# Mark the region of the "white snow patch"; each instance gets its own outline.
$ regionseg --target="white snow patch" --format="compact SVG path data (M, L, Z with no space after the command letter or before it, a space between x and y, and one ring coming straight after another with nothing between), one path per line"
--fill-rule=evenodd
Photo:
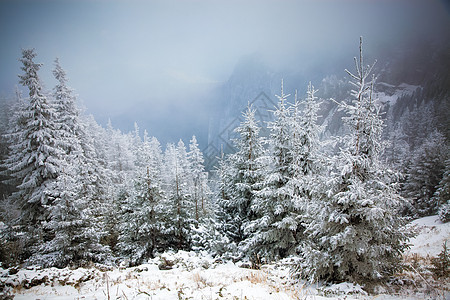
M399 95L397 94L389 95L384 92L376 92L378 93L374 93L374 98L379 100L378 101L382 104L386 104L388 103L392 106L395 104L399 97Z
M377 99L379 103L383 105L388 104L392 106L395 105L396 101L401 97L405 95L410 95L416 91L420 86L403 83L397 86L382 82L381 82L376 85L384 87L385 91L373 92L374 99Z
M403 94L411 94L415 92L420 86L407 84L405 83L403 83L399 85L398 88L403 91Z
M360 285L346 282L341 282L343 283L336 284L320 289L321 291L325 296L330 295L334 296L341 295L367 295L367 294L362 288Z
M413 226L419 231L418 235L414 238L409 241L413 245L406 254L417 254L424 257L428 256L435 257L442 251L443 247L443 243L450 240L450 222L446 223L442 223L437 215L421 218L416 220L411 223L411 226ZM446 246L450 246L449 242Z

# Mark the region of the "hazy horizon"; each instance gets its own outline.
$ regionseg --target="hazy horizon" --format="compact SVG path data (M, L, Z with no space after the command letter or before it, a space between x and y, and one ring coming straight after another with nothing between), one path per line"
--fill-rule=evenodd
M244 56L257 53L272 69L297 71L324 60L338 60L347 54L349 63L356 53L359 36L364 36L369 54L379 52L403 43L449 37L450 19L447 1L412 1L408 0L390 1L210 1L203 0L173 1L42 1L0 1L0 35L2 42L0 57L0 95L12 95L20 73L21 48L35 48L37 53L36 62L43 63L40 76L47 89L51 90L55 82L51 74L54 59L58 57L69 78L69 86L73 88L86 109L104 124L106 119L111 118L114 126L125 131L123 124L114 124L114 118L123 114L133 123L133 114L148 117L148 122L140 127L163 141L173 141L186 135L175 136L177 130L188 131L190 125L208 116L201 116L203 107L208 106L208 92L227 81L238 61ZM165 128L170 120L174 124L170 130ZM142 113L140 107L152 108Z

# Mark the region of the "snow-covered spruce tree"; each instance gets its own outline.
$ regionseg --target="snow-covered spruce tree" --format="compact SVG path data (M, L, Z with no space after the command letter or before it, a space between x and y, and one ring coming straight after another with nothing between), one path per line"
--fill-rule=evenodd
M415 102L413 106L405 112L401 119L401 122L406 139L407 143L408 143L410 152L416 151L429 136L437 127L434 112L433 102L427 103L423 102L419 104L417 98L414 99Z
M407 141L407 137L404 132L401 122L395 124L388 134L388 144L385 149L384 156L387 162L392 168L401 172L405 172L405 160L410 156L409 147Z
M123 203L121 216L119 242L117 247L120 251L122 256L126 257L132 265L140 263L149 258L154 256L156 251L162 247L163 241L163 236L164 194L162 188L161 167L162 161L162 157L160 145L156 138L149 138L145 130L143 142L139 137L137 126L135 126L135 138L134 147L136 162L137 174L134 180L134 186Z
M287 184L288 189L292 192L291 196L293 200L296 213L292 228L296 227L296 239L300 244L304 229L302 223L313 217L314 219L315 215L308 215L308 209L312 201L321 195L316 191L322 179L320 176L324 168L324 162L320 152L321 144L319 137L324 128L317 124L318 114L320 103L315 95L316 91L310 81L307 88L307 95L302 111L300 106L300 102L296 99L294 103L291 126L292 134L292 142L291 153L293 160L290 166L290 172L292 175Z
M133 189L133 180L136 176L135 159L133 151L133 142L134 138L132 134L123 134L119 129L114 129L109 119L105 130L102 128L98 131L101 142L100 148L104 153L106 165L106 172L111 183L108 194L111 195L109 201L103 206L103 210L107 213L104 219L107 225L108 234L106 242L113 247L117 239L119 231L118 227L119 223L118 212L125 203L130 194Z
M109 119L106 130L107 138L105 141L107 146L106 153L107 157L106 161L109 169L111 170L113 183L115 188L115 193L118 194L127 190L129 183L133 177L135 169L135 161L133 153L133 143L134 137L130 134L123 134L119 129L114 129L110 120Z
M206 209L206 196L207 190L205 190L205 182L207 179L207 175L204 170L204 166L203 164L204 160L203 155L200 150L195 136L193 136L190 142L189 147L189 151L187 155L190 167L190 171L192 179L191 193L195 208L195 218L198 223L201 216L205 215Z
M398 211L404 201L397 192L396 175L380 161L380 154L384 146L381 140L383 124L379 111L372 97L374 78L369 78L373 66L364 66L361 37L359 59L355 58L356 74L347 71L355 88L352 92L353 99L352 103L340 103L341 107L348 113L344 120L350 131L344 138L343 146L339 154L332 159L334 167L328 175L329 179L322 184L322 197L314 199L311 208L317 215L305 223L306 245L301 254L302 262L301 269L302 275L312 281L320 280L337 281L347 280L360 282L385 278L392 274L400 265L402 251L406 248L409 235L403 227L404 221L399 215Z
M208 173L205 172L203 163L204 161L203 155L200 150L195 136L193 136L189 145L189 151L187 155L190 167L190 175L192 182L191 190L192 200L194 207L195 221L197 222L191 228L192 249L196 251L205 250L210 250L212 243L211 239L216 238L215 226L214 221L211 215L211 209L209 201L210 194L211 194L208 182Z
M163 194L160 181L155 170L147 166L139 169L138 177L134 180L134 190L126 202L126 206L122 213L120 229L119 242L117 246L120 250L122 255L130 261L131 265L135 265L141 263L146 259L154 257L155 253L161 245L163 237L161 232L163 224Z
M435 193L433 197L435 203L439 203L440 207L439 208L439 216L442 222L446 222L450 221L450 155L447 154L447 159L445 162L445 168L444 173Z
M167 242L170 247L178 250L185 249L190 249L191 245L191 228L197 223L195 219L195 209L189 187L192 183L189 171L190 167L187 158L186 147L180 139L176 148L174 144L168 144L164 156L165 172L164 170L165 182L166 202L165 233L167 238Z
M31 252L33 247L53 238L53 232L44 229L43 224L49 217L49 208L53 204L50 197L58 176L65 165L63 158L64 152L62 148L58 127L55 121L56 115L47 98L44 94L38 74L41 65L33 61L36 55L34 49L23 49L21 61L24 74L19 76L21 84L29 89L29 99L25 99L10 126L8 136L10 143L9 156L4 162L8 173L17 184L17 190L11 195L12 200L21 211L18 223L21 227L22 235L27 241L26 249Z
M55 61L55 67L53 71L53 75L58 82L54 89L54 105L57 116L56 121L63 139L63 146L67 155L74 157L80 157L82 153L80 142L80 137L82 134L79 117L79 112L75 102L75 97L73 94L73 90L68 87L66 73L61 66L58 57Z
M53 202L49 209L50 213L49 217L49 221L44 223L44 229L53 232L53 238L36 247L37 251L30 257L29 262L47 267L52 266L60 267L73 266L82 266L87 265L92 262L106 262L110 253L108 248L99 242L104 235L104 231L98 218L92 211L93 202L79 194L83 187L83 183L78 174L73 172L65 172L64 170L59 174L55 188L52 192Z
M16 88L15 97L10 98L4 97L0 97L0 200L0 205L2 204L2 200L7 199L14 189L15 185L13 182L9 181L11 179L8 175L5 167L2 162L7 158L8 154L8 147L9 143L6 134L8 130L10 124L16 111L21 111L16 107L20 106L23 101L21 92L16 85L15 90ZM1 213L0 218L1 220Z
M412 153L410 162L406 170L406 178L402 188L404 196L412 201L412 211L407 212L416 217L421 217L436 214L441 203L433 196L437 189L444 172L445 157L447 148L445 138L440 132L436 130L430 134L416 150Z
M90 145L84 144L85 138L85 133L81 124L74 97L71 90L66 84L67 80L65 72L61 67L58 60L56 60L54 74L58 81L54 95L54 102L57 119L56 123L58 127L62 148L64 152L64 160L65 164L56 181L50 196L52 204L49 208L49 221L44 224L44 228L53 233L53 238L40 245L38 251L30 258L31 262L42 265L63 267L69 264L76 265L83 265L89 262L104 262L108 253L108 248L100 244L101 238L105 235L99 214L95 211L103 204L95 196L95 178L99 175L92 171L93 164L87 152Z
M81 189L80 196L89 199L89 205L91 209L90 216L95 222L97 233L102 235L101 243L113 249L116 243L118 234L116 227L118 220L118 207L113 194L112 171L108 169L106 159L107 135L105 129L98 124L92 116L81 116L80 123L83 132L80 136L81 146L85 163L79 165L78 169L82 184Z
M16 232L15 227L15 223L20 214L20 210L15 204L11 196L9 197L19 183L14 179L10 177L7 170L7 166L4 162L8 156L9 144L7 133L10 130L8 125L13 123L17 118L18 112L23 111L24 101L21 93L16 85L16 94L14 98L9 101L5 99L1 99L0 109L1 113L0 118L0 181L0 221L3 222L0 231L2 243L0 243L0 259L3 268L19 264L23 249L21 235Z
M269 153L265 158L261 158L267 167L264 178L257 185L259 190L255 191L256 197L250 207L255 214L255 218L248 225L246 230L251 234L250 238L247 240L245 249L250 252L252 256L256 255L267 260L277 259L294 253L297 242L296 238L297 222L296 224L297 212L293 200L293 192L287 184L293 175L291 167L293 162L292 152L292 122L291 109L286 105L286 100L289 95L284 94L282 82L281 95L277 96L279 100L278 107L274 112L275 120L269 123L270 135L268 140L269 146Z
M221 175L226 177L221 188L223 189L220 203L222 212L225 216L223 227L223 232L234 245L240 248L237 253L232 253L236 256L245 256L249 253L246 249L246 240L250 234L245 232L245 228L249 223L255 219L254 211L250 210L255 197L256 184L262 180L262 165L260 160L264 152L263 141L259 134L260 128L255 117L255 111L250 105L247 110L243 115L244 121L234 130L240 135L233 142L237 151L227 157L226 164L221 166L226 168Z
M224 255L229 256L237 254L237 246L231 237L234 237L235 227L233 220L233 216L229 211L228 207L231 207L230 201L231 195L230 197L232 185L229 183L233 182L232 174L233 174L226 158L223 153L222 153L215 171L215 181L214 179L215 186L213 196L213 214L214 224L220 238L212 244L213 252L219 255Z

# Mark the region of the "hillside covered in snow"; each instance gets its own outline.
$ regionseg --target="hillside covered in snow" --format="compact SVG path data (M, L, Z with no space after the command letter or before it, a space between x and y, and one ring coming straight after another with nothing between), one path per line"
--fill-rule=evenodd
M251 269L244 263L235 263L214 258L203 252L197 253L184 251L165 253L139 266L128 268L97 265L90 268L64 269L51 268L45 269L30 267L26 269L0 269L0 286L3 291L0 297L18 300L33 299L159 299L315 299L415 299L447 299L450 295L450 276L438 278L433 271L431 260L439 255L443 250L443 245L450 240L450 223L442 223L437 216L430 216L413 221L409 226L416 228L417 236L411 240L411 248L405 255L406 272L393 275L393 281L383 286L369 287L373 290L368 293L367 288L347 282L330 285L299 283L292 279L289 267L290 257L277 264L262 265L259 270ZM447 273L450 267L448 263L449 254L447 251Z

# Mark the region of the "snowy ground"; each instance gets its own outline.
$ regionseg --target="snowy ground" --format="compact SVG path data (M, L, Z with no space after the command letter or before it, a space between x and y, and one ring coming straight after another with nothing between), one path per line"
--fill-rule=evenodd
M443 223L439 220L438 216L429 216L431 217L426 217L416 220L411 223L414 226L419 230L420 234L415 238L410 241L412 245L410 249L407 254L417 254L423 257L429 256L431 257L435 257L442 251L444 242L447 241L447 245L450 249L450 223Z
M205 253L181 252L175 253L167 253L140 266L131 268L121 268L59 269L53 268L40 270L31 268L16 271L0 269L0 300L2 286L15 299L144 299L344 299L419 299L450 298L448 278L435 284L441 285L443 290L430 290L432 283L420 274L402 273L398 279L404 282L407 277L416 280L424 279L426 288L418 289L419 284L414 283L415 291L408 285L396 289L380 288L380 295L368 295L358 286L348 283L342 283L327 287L294 284L290 278L289 269L280 265L265 265L259 270L242 268L231 262L216 261ZM421 233L412 241L413 245L405 257L416 257L436 256L442 249L443 242L450 239L450 223L443 224L434 216L414 221L413 224ZM174 264L170 270L160 270L158 266L164 261Z

